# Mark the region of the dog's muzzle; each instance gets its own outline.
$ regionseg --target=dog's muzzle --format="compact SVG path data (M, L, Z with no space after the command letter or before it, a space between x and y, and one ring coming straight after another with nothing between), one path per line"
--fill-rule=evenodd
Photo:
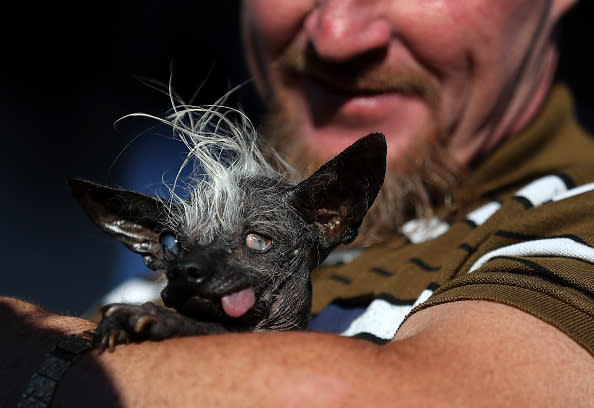
M245 315L256 303L256 293L242 270L228 265L226 251L220 249L198 248L178 260L171 263L166 272L168 283L161 295L166 306L172 307L184 315L203 320L218 320L222 318L239 318Z

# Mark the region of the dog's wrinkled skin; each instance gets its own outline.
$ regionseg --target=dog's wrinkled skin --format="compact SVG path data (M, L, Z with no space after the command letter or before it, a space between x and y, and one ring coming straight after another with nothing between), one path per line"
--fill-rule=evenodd
M239 188L245 190L241 211L242 222L206 243L197 243L187 232L171 230L171 217L178 213L179 203L168 202L134 192L114 189L77 179L70 182L73 194L90 218L103 230L140 255L152 270L165 270L167 284L162 293L163 303L175 311L149 303L142 305L112 304L103 308L103 317L96 331L97 348L114 350L114 345L131 341L156 340L179 336L240 331L302 329L307 324L311 305L310 272L321 263L335 247L352 242L364 217L382 186L385 170L386 144L382 133L373 133L355 143L295 187L279 179L257 176L240 179Z

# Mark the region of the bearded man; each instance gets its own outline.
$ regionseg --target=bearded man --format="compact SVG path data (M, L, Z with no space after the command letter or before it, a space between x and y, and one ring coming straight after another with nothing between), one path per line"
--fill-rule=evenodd
M551 86L558 59L556 35L561 17L574 5L575 0L471 0L463 2L450 0L244 0L242 14L248 59L258 89L271 110L265 133L305 174L365 134L379 129L387 136L389 177L383 195L363 231L359 244L368 248L345 252L314 275L313 328L343 335L314 332L255 333L181 338L126 346L126 353L85 354L67 371L54 397L62 406L190 406L409 406L591 406L594 380L594 233L594 143L574 120L570 93L561 85ZM95 326L88 321L55 315L15 299L2 300L2 332L18 332L18 339L8 338L2 350L2 400L14 403L41 361L43 353L65 335Z

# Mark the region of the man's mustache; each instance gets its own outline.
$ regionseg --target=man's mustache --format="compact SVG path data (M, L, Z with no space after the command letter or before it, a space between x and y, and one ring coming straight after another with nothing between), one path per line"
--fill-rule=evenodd
M385 50L374 50L352 59L339 62L329 61L320 57L311 42L304 47L293 43L274 63L284 81L289 83L303 77L315 80L335 93L347 95L352 94L363 94L400 93L415 95L425 100L431 107L436 108L438 103L438 81L427 73L415 68L400 66L395 66L383 63L386 54Z

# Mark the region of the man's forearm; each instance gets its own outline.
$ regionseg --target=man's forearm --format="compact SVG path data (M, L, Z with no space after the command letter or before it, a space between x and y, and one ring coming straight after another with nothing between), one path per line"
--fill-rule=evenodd
M414 316L400 331L400 340L381 347L333 335L307 332L259 333L183 338L156 343L145 343L121 347L114 353L104 353L96 359L104 378L109 378L123 406L189 406L320 407L379 406L434 407L521 406L585 406L592 401L592 385L594 381L594 360L591 355L558 330L523 312L501 304L486 302L458 302L433 308ZM93 360L88 359L75 369L64 383L64 403L85 386L85 370L93 368ZM72 407L88 402L88 397L80 392Z
M380 348L369 344L332 335L301 332L286 333L256 333L171 339L163 342L148 342L118 347L115 353L102 353L90 352L70 368L57 390L55 402L66 406L184 406L199 402L205 406L234 402L242 406L289 406L311 401L310 407L317 406L311 398L317 398L320 406L332 406L331 401L358 399L358 389L352 386L368 376L359 369L348 370L345 375L337 376L336 369L359 361L363 354L367 363L377 361ZM47 352L63 337L94 327L92 323L81 319L56 315L28 303L3 297L0 301L0 331L17 335L3 337L3 346L0 352L2 388L0 401L7 406L13 406Z
M109 378L119 401L124 406L163 406L180 407L194 405L205 406L280 407L302 406L315 407L348 406L350 402L367 400L371 394L374 400L381 396L379 389L372 391L375 377L381 373L374 372L382 355L380 348L361 342L324 334L291 332L293 333L259 333L183 338L173 339L161 342L149 342L120 347L113 353L106 353L80 362L68 375L63 384L63 392L56 397L67 406L89 406L88 383L84 376L93 372L92 378ZM98 391L106 386L95 382L93 389ZM362 356L367 364L361 368ZM367 395L361 396L363 390Z
M527 406L584 406L591 401L594 367L592 356L556 329L520 311L507 306L486 302L459 302L426 309L409 319L399 333L399 340L382 347L333 335L309 332L253 333L181 338L121 346L113 353L87 354L69 370L58 390L55 400L63 406L217 406L298 407L399 406Z

